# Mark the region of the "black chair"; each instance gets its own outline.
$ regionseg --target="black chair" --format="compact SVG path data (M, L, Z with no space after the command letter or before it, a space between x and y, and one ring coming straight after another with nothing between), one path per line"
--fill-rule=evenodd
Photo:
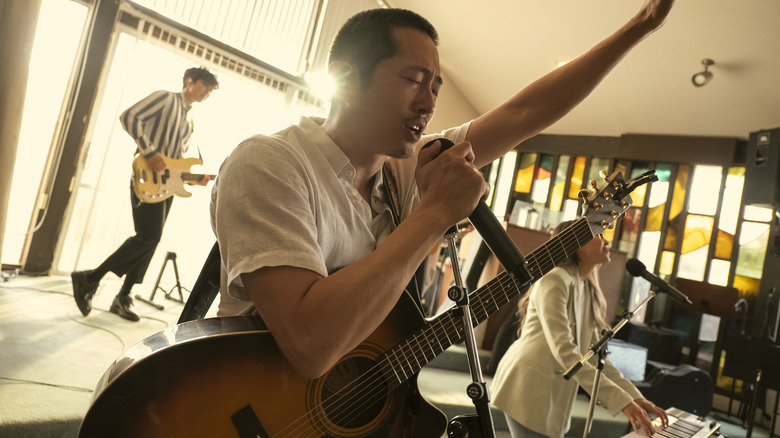
M187 300L177 323L181 323L204 318L219 291L220 285L220 269L221 261L218 243L216 241L207 257L205 262Z

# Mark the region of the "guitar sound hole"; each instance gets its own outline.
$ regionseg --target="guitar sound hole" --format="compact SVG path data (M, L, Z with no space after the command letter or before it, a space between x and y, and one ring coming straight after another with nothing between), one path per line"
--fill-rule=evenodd
M372 369L376 363L370 359L362 357L353 357L343 361L331 370L325 380L322 390L321 398L325 415L331 422L341 428L350 429L360 428L375 419L381 414L387 401L387 389L380 373Z

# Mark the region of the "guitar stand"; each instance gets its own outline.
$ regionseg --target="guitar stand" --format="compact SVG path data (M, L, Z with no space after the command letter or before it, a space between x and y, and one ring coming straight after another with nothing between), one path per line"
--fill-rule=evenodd
M582 359L569 368L564 375L564 379L569 380L594 354L598 354L598 363L591 392L588 413L585 426L583 433L583 438L588 438L592 425L592 421L599 390L600 378L602 374L607 353L607 344L613 338L615 334L627 324L633 316L635 312L643 307L656 295L655 291L651 289L647 297L631 311L626 311L621 320L609 330L602 330L602 336L589 350Z
M450 422L448 428L448 436L452 438L480 437L487 438L495 438L495 431L489 404L489 397L486 384L483 378L477 348L473 327L469 302L468 292L464 285L459 265L456 244L457 228L453 227L445 236L449 246L450 258L454 276L455 285L448 290L448 297L454 301L462 313L462 321L469 366L473 382L467 386L466 392L475 405L477 415L460 415L453 418Z
M148 300L137 294L135 298L160 310L164 310L164 306L154 303L154 298L158 288L163 291L165 298L180 303L184 304L184 302L177 264L176 261L176 253L168 251L166 255L164 262L160 271L153 289ZM172 261L172 263L174 270L176 282L175 286L168 291L159 286L162 276L169 261ZM172 298L171 295L173 293L174 287L178 289L179 298Z

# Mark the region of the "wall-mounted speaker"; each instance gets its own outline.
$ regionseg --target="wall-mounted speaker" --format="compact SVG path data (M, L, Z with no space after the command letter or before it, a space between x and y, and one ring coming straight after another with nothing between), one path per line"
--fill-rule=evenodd
M746 156L746 170L743 194L743 202L747 205L758 205L766 207L771 207L780 203L780 128L772 129L750 133Z

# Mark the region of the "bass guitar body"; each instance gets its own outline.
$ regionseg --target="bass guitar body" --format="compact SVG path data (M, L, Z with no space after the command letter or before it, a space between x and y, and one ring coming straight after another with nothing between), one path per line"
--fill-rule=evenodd
M415 377L399 385L388 384L377 364L377 358L407 333L425 322L409 296L405 295L395 309L375 333L347 355L325 375L317 379L303 379L290 366L258 319L248 316L206 319L184 323L150 337L130 349L109 368L98 385L92 404L82 422L79 437L374 437L441 437L446 427L446 417L417 394Z
M154 171L142 155L137 155L132 164L133 171L132 184L135 194L143 203L159 203L172 196L189 197L193 195L184 188L186 182L199 180L205 175L189 173L191 166L204 164L202 160L198 158L173 159L162 156L167 166L165 170L161 172Z

